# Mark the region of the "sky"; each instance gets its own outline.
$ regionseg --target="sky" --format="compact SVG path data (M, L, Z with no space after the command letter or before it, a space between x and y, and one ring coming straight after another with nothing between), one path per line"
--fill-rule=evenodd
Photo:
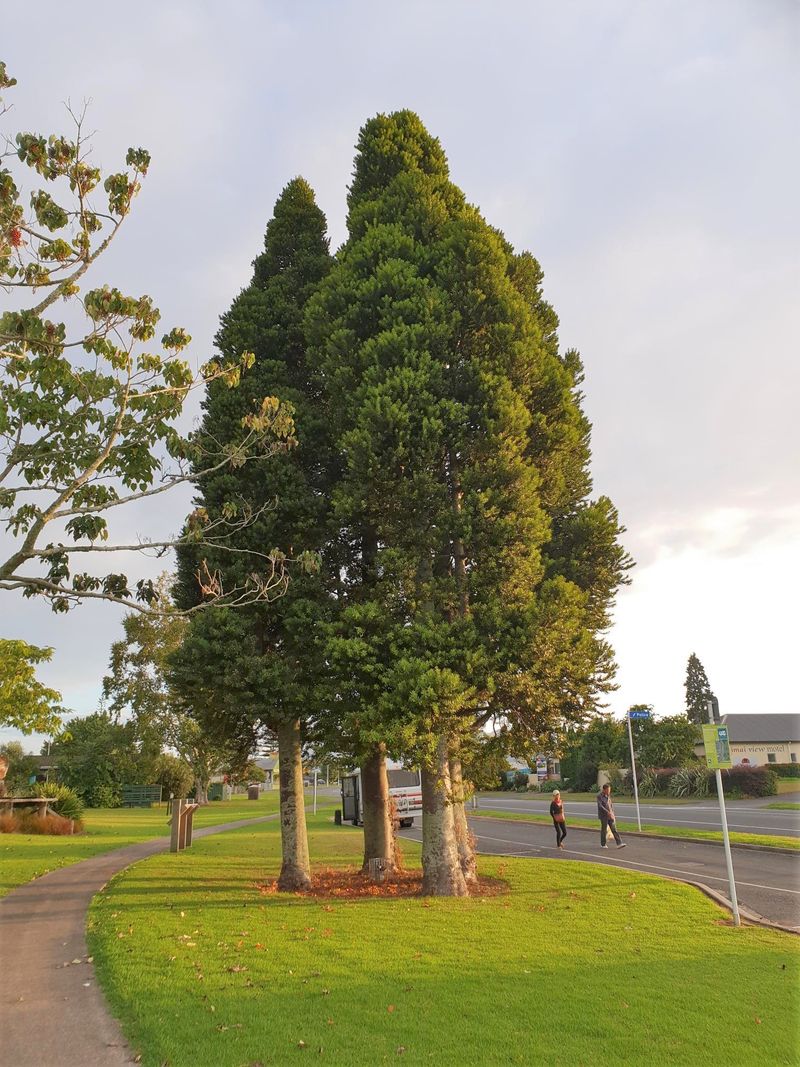
M328 219L333 249L345 240L345 200L359 127L373 114L411 107L445 146L454 181L516 248L532 251L545 271L545 295L559 314L561 345L580 349L585 365L585 407L592 422L594 492L611 496L627 529L623 543L636 561L631 585L619 595L610 636L620 666L610 708L621 715L631 703L651 703L659 716L683 711L685 667L691 651L701 658L724 712L797 712L795 663L800 595L800 422L796 414L800 328L800 152L800 5L794 0L604 0L472 0L341 0L138 3L132 16L123 5L42 1L3 10L3 58L20 84L6 95L12 109L0 119L6 132L68 130L65 102L88 105L94 157L108 172L118 167L129 144L147 146L154 162L131 216L91 280L154 296L165 325L184 324L194 338L190 356L198 365L211 355L219 316L248 279L275 201L286 182L300 173L310 182ZM62 692L65 705L82 715L96 709L111 642L121 637L121 610L106 604L85 605L65 617L7 592L0 606L0 634L55 648L39 677ZM117 518L111 532L120 539L178 531L191 494L179 491ZM163 560L132 561L138 575L159 573ZM0 728L0 740L20 736Z

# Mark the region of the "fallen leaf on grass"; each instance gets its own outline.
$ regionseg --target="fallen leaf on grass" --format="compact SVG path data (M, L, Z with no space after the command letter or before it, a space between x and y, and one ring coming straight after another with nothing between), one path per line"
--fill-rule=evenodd
M396 1048L396 1053L397 1055L401 1055L405 1053L406 1049L406 1047L401 1045Z
M395 1005L391 1004L387 1006L387 1012L392 1014L395 1010Z
M755 1019L756 1024L761 1025L762 1021L759 1017L756 1016Z
M298 1046L298 1047L303 1049L307 1047L305 1041L301 1040L297 1042Z

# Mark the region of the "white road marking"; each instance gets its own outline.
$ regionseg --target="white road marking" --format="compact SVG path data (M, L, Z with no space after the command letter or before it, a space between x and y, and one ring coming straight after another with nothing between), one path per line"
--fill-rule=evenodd
M637 862L619 857L620 863L625 866L636 867L686 875L696 881L699 871L688 871L681 869ZM773 886L746 882L736 879L736 884L743 886L787 893L800 896L800 891ZM595 853L587 853L566 847L562 852L587 857L595 861L606 862L611 861L611 856L600 856ZM703 880L715 880L728 883L727 877L714 876L702 871ZM513 842L503 839L493 839L502 840L507 844L513 844ZM478 835L479 842L482 835Z
M663 816L659 813L643 813L643 820L651 825L687 825L697 827L707 826L721 831L721 825L719 821L705 821L697 819L680 819L673 816L669 817ZM784 828L774 826L766 826L749 823L738 823L728 819L729 828L742 832L749 832L758 830L765 831L773 835ZM510 802L497 810L509 807L522 814L548 815L547 809L523 808ZM618 816L618 821L630 822L635 817L631 814ZM484 810L493 810L491 805L484 805ZM795 830L796 826L789 826L784 829ZM701 810L714 810L712 809L697 809Z

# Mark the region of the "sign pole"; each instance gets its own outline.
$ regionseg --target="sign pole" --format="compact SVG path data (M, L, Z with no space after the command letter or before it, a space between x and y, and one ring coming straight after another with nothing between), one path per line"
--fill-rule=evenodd
M636 809L638 829L640 833L642 828L641 824L638 787L632 733L631 720L631 714L629 709L628 715L626 716L627 720L633 780Z
M741 924L734 875L729 835L724 798L719 755L715 752L715 761L717 765L715 770L716 782L719 803L725 855L734 923L738 928ZM707 701L709 724L714 725L714 713L712 701ZM706 737L706 747L708 744L708 737ZM727 730L726 732L726 748L727 746ZM707 762L709 762L707 752Z
M313 814L316 815L317 811L317 789L318 775L318 771L315 767L314 773L314 777L313 806Z

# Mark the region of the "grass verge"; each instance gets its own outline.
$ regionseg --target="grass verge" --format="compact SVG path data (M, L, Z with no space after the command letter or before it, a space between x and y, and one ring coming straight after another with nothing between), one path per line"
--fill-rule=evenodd
M697 830L688 828L643 823L641 832L689 840L722 842L722 831ZM731 843L760 845L771 847L780 847L800 851L800 840L792 837L745 833L730 830ZM504 812L481 808L468 814L513 821L530 822L552 825L552 821L549 815L532 813ZM600 823L595 819L582 818L568 815L568 822L570 826L598 829ZM637 823L618 819L616 824L621 832L638 832Z
M765 805L766 809L777 810L787 810L796 811L800 810L800 803L794 802L778 802Z
M328 900L259 891L258 884L278 874L279 826L267 823L197 842L189 853L155 855L115 877L93 903L89 923L89 946L102 987L145 1067L282 1065L312 1059L339 1065L395 1062L454 1064L552 1063L580 1067L605 1062L617 1065L722 1063L736 1065L795 1063L800 949L791 936L755 927L732 928L716 905L691 888L641 873L568 861L480 858L481 872L508 881L506 896L458 900L416 898ZM359 860L361 834L310 818L312 853L319 862L337 866ZM404 841L410 863L419 862L416 846Z
M84 818L86 832L76 836L58 837L18 834L0 834L0 898L17 886L52 870L75 863L99 854L152 838L170 834L165 804L148 809L87 809ZM213 803L198 810L194 823L196 828L274 813L278 806L278 796L276 792L263 794L257 802L238 797L229 801Z

